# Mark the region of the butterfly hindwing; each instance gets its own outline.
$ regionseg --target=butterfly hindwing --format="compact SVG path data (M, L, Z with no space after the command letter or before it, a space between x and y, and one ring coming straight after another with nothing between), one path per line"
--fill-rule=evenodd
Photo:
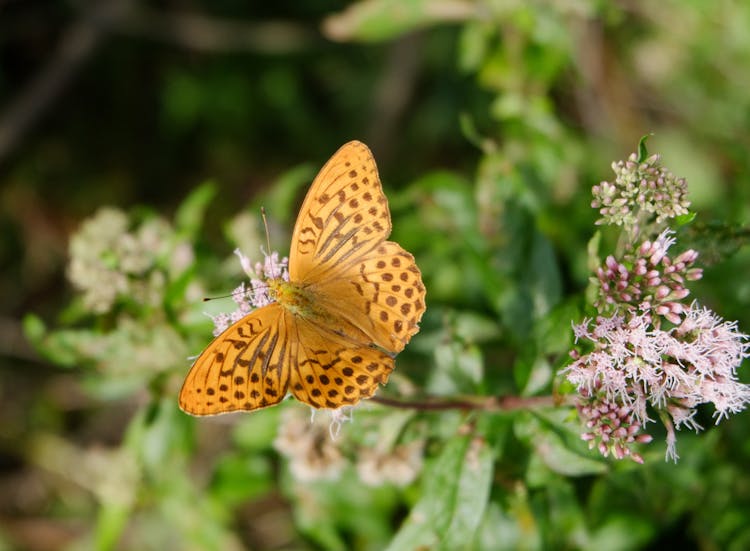
M193 415L210 415L239 410L252 410L274 405L283 399L286 394L289 382L289 359L291 352L287 331L289 314L277 302L254 311L232 325L213 341L202 353L194 363L183 385L179 399L180 408Z
M425 309L425 289L421 280L421 274L414 261L413 256L394 242L386 241L378 245L372 253L320 283L316 289L316 293L322 306L327 309L333 309L348 323L364 332L372 342L391 353L399 353L419 329L418 324Z
M290 389L296 399L313 407L334 409L348 405L354 405L362 399L372 396L380 384L385 384L394 366L393 358L380 350L353 342L348 338L331 331L323 329L308 320L296 320L293 339L296 344L296 352L292 356Z

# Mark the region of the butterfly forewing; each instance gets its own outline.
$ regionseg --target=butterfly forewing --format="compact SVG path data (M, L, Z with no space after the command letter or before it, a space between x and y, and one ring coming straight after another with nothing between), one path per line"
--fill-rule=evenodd
M294 232L290 257L290 278L307 286L321 306L363 332L375 344L390 352L400 352L418 328L418 323L425 308L424 297L425 293L420 274L412 256L397 244L386 240L392 228L387 200L383 192L374 158L366 145L354 140L342 146L323 168L314 181L301 208Z
M179 399L181 409L195 415L210 415L238 410L252 410L274 405L285 397L289 382L289 359L292 352L288 336L288 313L280 305L275 303L252 312L228 328L207 347L194 363L183 385Z
M333 271L342 269L368 254L391 233L391 221L387 201L382 189L375 162L368 147L361 142L353 141L341 147L324 166L316 177L302 205L293 233L289 264L290 280L301 283L321 281Z

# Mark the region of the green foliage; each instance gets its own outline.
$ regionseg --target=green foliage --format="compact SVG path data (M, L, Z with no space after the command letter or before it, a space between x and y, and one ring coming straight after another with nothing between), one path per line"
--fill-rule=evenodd
M333 39L344 40L381 41L395 38L405 33L441 23L468 19L477 14L477 8L470 3L460 0L362 0L351 5L345 11L329 17L325 23L325 30Z
M636 2L631 6L593 0L545 3L445 0L362 0L345 6L267 6L268 21L231 1L209 6L217 15L239 13L228 22L259 24L250 30L222 27L250 52L193 54L119 38L95 72L117 99L111 134L73 126L19 154L8 181L71 179L68 216L83 219L69 244L69 295L55 318L48 309L22 308L23 333L41 359L20 370L15 357L1 373L4 425L0 451L19 465L45 473L41 516L76 522L69 549L295 549L368 550L639 549L662 545L736 550L749 547L750 431L739 415L697 436L680 433L680 463L664 464L663 433L641 450L646 465L604 459L588 447L569 399L574 387L556 374L570 362L571 323L595 314L590 277L616 235L595 225L591 186L612 177L610 165L636 147L639 163L655 151L697 191L691 213L676 219L679 240L698 251L707 276L690 291L745 330L750 327L749 234L750 196L747 136L750 7L741 2ZM212 315L228 309L229 298L202 302L205 296L224 295L247 278L231 251L235 246L255 261L267 244L260 207L265 209L272 248L285 255L300 199L322 161L347 139L370 135L393 218L392 239L414 254L427 290L427 310L418 333L399 356L389 384L342 423L290 400L270 409L206 419L189 417L177 408L177 393L194 356L210 341ZM19 226L33 241L25 254L9 231L0 253L22 257L11 289L38 263L40 238L26 226ZM0 522L0 550L15 547L19 535ZM157 108L141 117L140 79ZM270 20L282 17L294 22L264 34ZM145 66L137 51L158 52ZM714 421L701 409L697 418L704 427ZM117 153L96 154L109 141ZM410 55L418 56L418 69L409 69ZM7 79L0 70L0 95Z
M413 506L410 514L388 547L389 551L409 550L422 547L429 548L461 549L469 548L487 503L492 475L493 452L480 437L473 439L468 436L457 436L447 442L445 448L424 471L424 483L420 498Z

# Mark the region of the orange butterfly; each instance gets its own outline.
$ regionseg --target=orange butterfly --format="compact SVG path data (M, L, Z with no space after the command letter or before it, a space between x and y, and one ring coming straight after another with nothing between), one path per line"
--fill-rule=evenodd
M385 384L394 366L394 357L419 330L418 324L425 309L425 289L413 257L395 242L386 241L391 231L391 218L374 159L367 145L354 140L341 147L319 172L306 196L294 228L289 261L289 282L280 278L267 280L270 295L276 301L249 313L217 337L195 361L180 391L179 406L192 415L210 415L239 410L253 410L274 405L291 392L296 399L316 408L339 408L372 396L379 384Z

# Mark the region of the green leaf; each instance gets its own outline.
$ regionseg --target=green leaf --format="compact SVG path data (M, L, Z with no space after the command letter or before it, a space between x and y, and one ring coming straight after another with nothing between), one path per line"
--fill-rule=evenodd
M23 317L23 331L28 340L34 347L39 348L42 340L46 333L46 327L42 319L35 314L29 313Z
M460 436L449 440L440 455L425 472L422 496L388 547L388 551L410 551L417 548L454 549L468 548L480 523L488 501L493 469L494 456L491 450L483 439L469 436Z
M534 312L536 317L546 314L561 300L562 290L562 283L557 261L553 247L549 240L539 232L535 232L531 247L528 270L528 277L526 281L530 288L530 294L534 304Z
M471 143L475 146L481 149L484 143L485 139L481 134L477 127L474 119L470 113L464 112L459 114L459 127L462 135Z
M36 351L48 360L58 366L71 367L89 363L90 358L86 357L81 351L88 348L102 336L95 330L59 330L48 333L41 319L32 313L24 317L24 332Z
M272 467L268 458L258 454L232 453L221 457L218 461L211 485L211 494L224 504L236 504L245 503L265 493L272 491L274 480Z
M532 347L527 347L534 355L522 353L515 364L513 373L517 387L522 389L520 393L524 396L530 396L547 390L554 375L552 367L548 359L544 356L539 354L536 346Z
M139 462L145 472L156 478L170 476L164 470L164 466L171 463L176 466L175 461L175 456L180 454L184 446L192 441L193 420L178 409L175 397L171 396L164 396L159 401L152 403L148 409L141 409L132 419L127 429L123 445L130 449L138 456Z
M196 275L194 265L191 265L189 268L183 271L168 281L164 293L164 304L168 307L179 308L185 300L189 286L194 282Z
M571 322L580 320L583 316L581 311L582 301L580 297L573 297L557 305L535 325L535 333L540 349L546 354L566 355L573 343L573 334L571 326Z
M307 184L310 183L315 175L315 167L311 164L305 163L296 166L286 171L277 178L275 180L268 193L263 196L263 204L269 216L277 220L286 221L293 220L296 213L296 208L300 189Z
M471 343L481 343L500 338L501 332L496 320L474 311L462 311L456 312L452 323L454 332L457 338L464 342Z
M624 551L645 547L654 537L654 526L646 519L633 514L625 514L621 513L617 515L611 515L603 525L593 532L589 541L584 550L591 551L605 549L615 551Z
M459 392L476 392L478 386L482 381L484 370L484 363L481 351L477 345L454 342L439 344L434 350L435 368L431 374L428 388L431 393L444 395Z
M454 507L451 521L443 540L447 549L458 549L467 546L467 542L471 541L482 519L489 497L493 471L494 459L492 451L487 445L483 439L475 438L470 441L463 459L463 463L459 476L454 499Z
M649 134L642 136L639 142L638 147L638 163L642 163L647 159L648 155L648 151L646 145L647 139L653 134Z
M98 512L96 523L95 533L96 549L103 551L115 548L122 533L132 513L132 507L125 505L108 503L101 506Z
M270 448L277 433L280 422L280 416L283 406L273 408L267 408L239 418L233 432L233 440L238 447L245 451L256 452Z
M697 213L693 212L690 212L686 214L679 215L674 219L675 225L679 227L687 225L691 223L696 217Z
M587 450L587 446L580 440L580 426L569 421L569 408L553 409L519 415L514 424L515 435L534 449L536 453L532 455L527 471L527 478L530 485L543 486L561 475L568 476L578 476L603 473L607 470L606 462Z
M211 181L206 181L191 192L183 201L178 208L175 214L175 226L178 231L190 237L195 237L201 229L206 208L217 192L217 188L215 183Z
M492 42L496 29L488 20L469 21L463 28L459 37L458 54L458 65L465 72L471 72L478 71L489 55L489 52L493 44ZM468 137L466 133L463 134Z

